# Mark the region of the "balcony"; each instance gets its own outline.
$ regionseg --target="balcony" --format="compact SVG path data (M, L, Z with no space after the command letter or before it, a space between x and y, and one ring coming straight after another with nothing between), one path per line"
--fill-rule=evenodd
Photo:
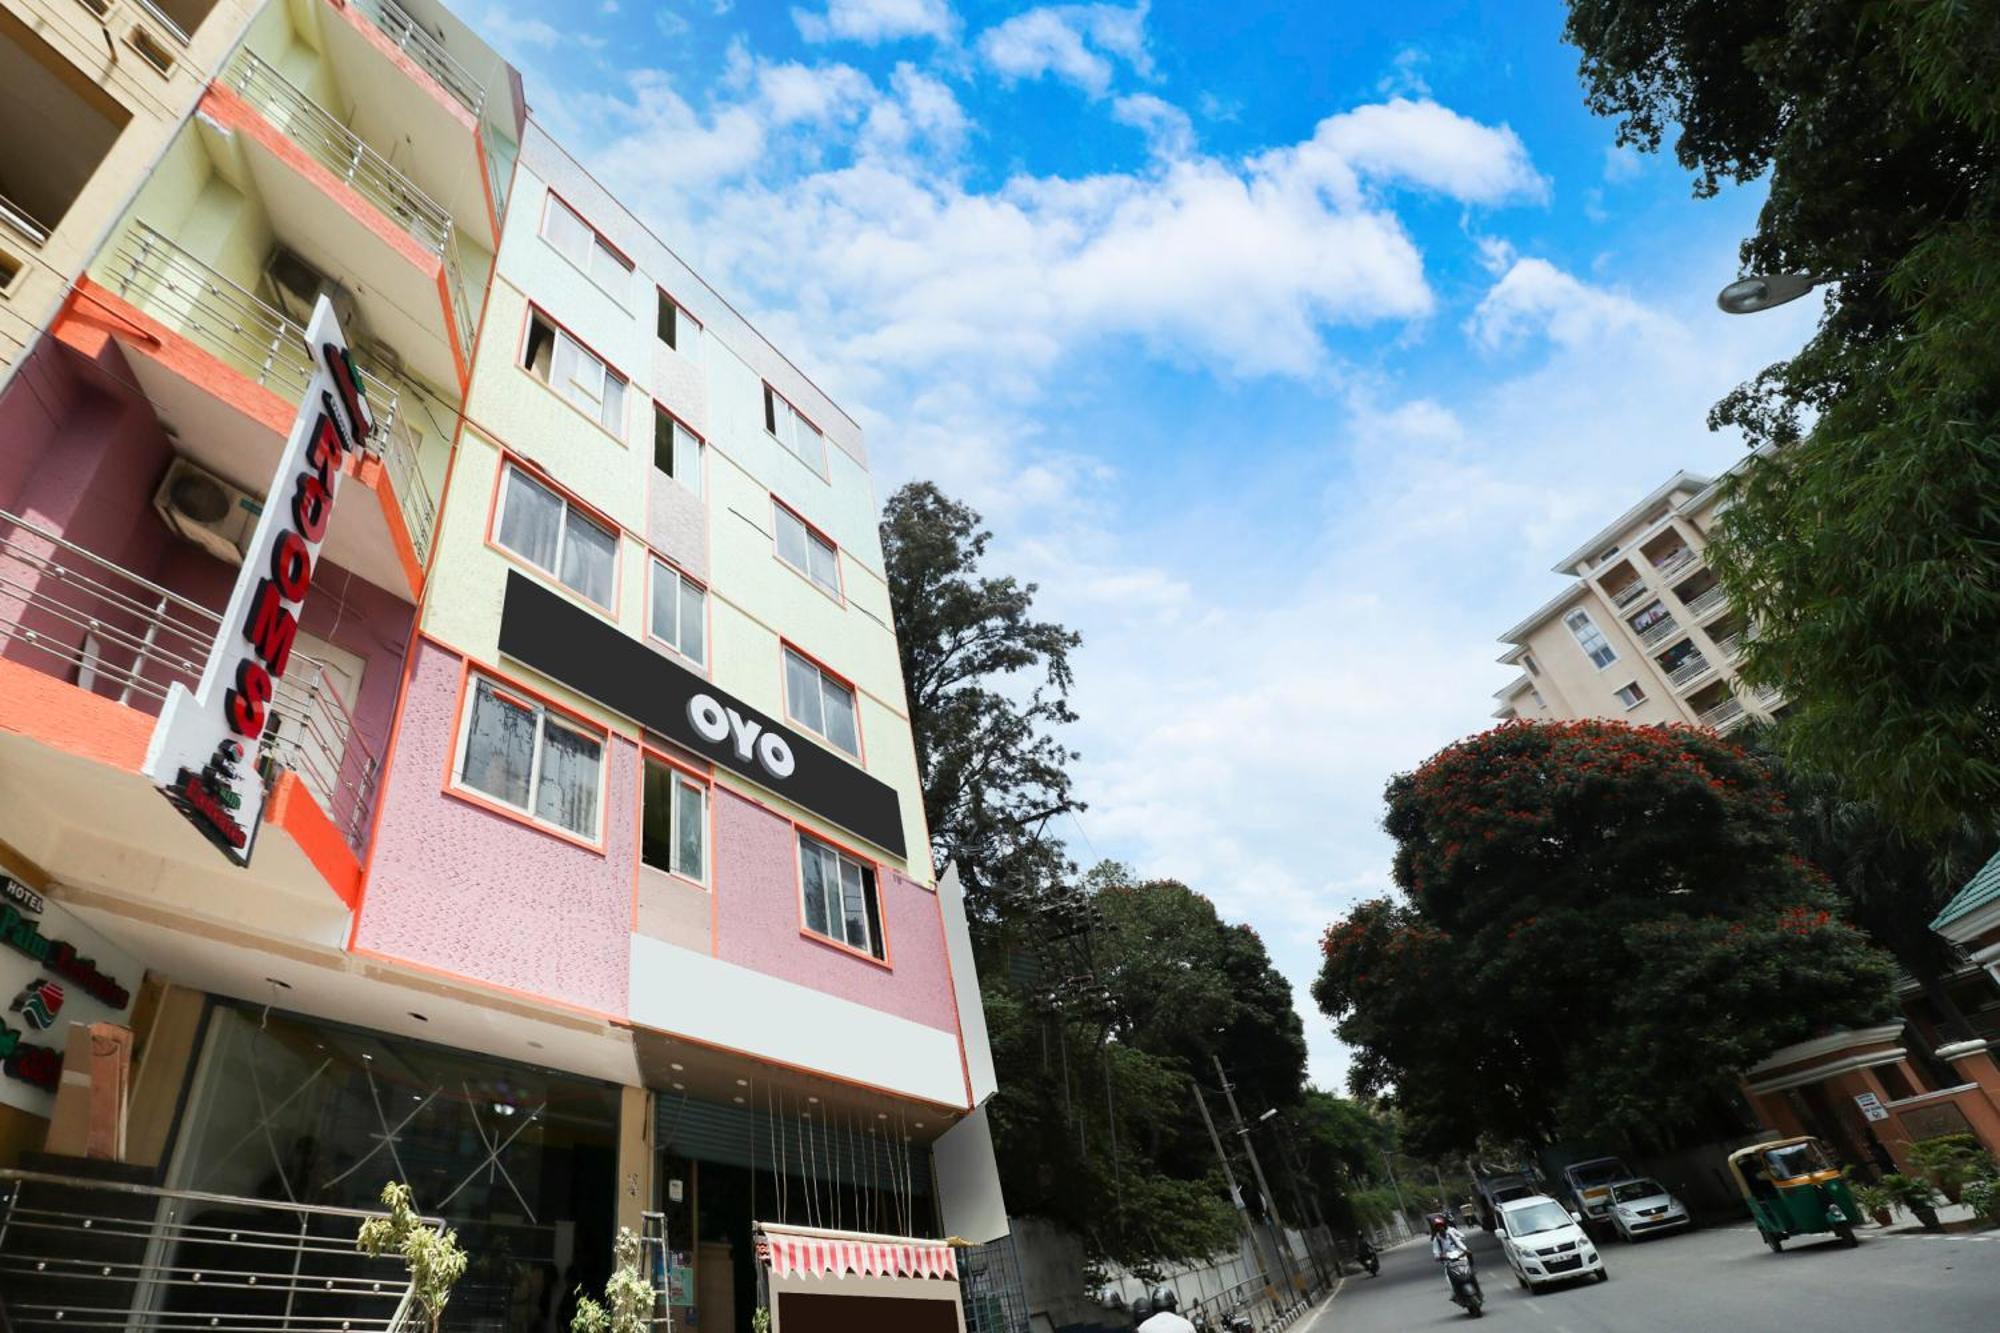
M101 269L108 291L275 398L262 406L261 420L226 422L197 435L182 428L182 442L197 461L260 492L314 368L303 329L141 221L129 227ZM347 525L345 504L328 539L328 557L384 588L415 597L435 529L436 503L419 454L424 450L416 427L402 412L399 390L368 366L365 356L357 358L378 428L370 442L373 469L364 461L358 476L392 493L395 520L384 514L358 528ZM228 405L225 387L148 347L142 331L126 341L141 385L166 419L183 424L220 417Z
M23 1333L48 1333L75 1328L117 1328L148 1333L196 1329L343 1330L359 1333L417 1329L408 1273L399 1254L371 1259L357 1250L354 1237L371 1212L162 1188L116 1180L8 1169L0 1171L0 1281L8 1326Z
M1651 648L1666 640L1679 629L1678 623L1671 614L1641 631L1637 631L1639 642L1643 647Z
M1741 724L1747 716L1742 702L1733 696L1699 713L1697 720L1698 724L1724 734Z
M1697 651L1684 658L1681 663L1667 674L1668 683L1678 692L1683 692L1691 685L1711 672L1713 667L1705 656Z
M452 215L353 131L285 79L248 46L241 48L225 70L221 81L338 181L361 196L386 219L439 259L461 353L469 355L473 318L459 261Z
M1662 578L1670 576L1692 566L1700 558L1693 548L1681 544L1652 561L1654 568Z
M77 689L149 715L156 714L176 681L193 690L222 623L219 614L80 547L44 526L0 510L0 654L75 685ZM327 664L295 651L292 667L275 687L273 708L279 720L265 734L261 751L274 787L282 771L296 774L358 860L364 853L381 757L362 734Z
M1745 632L1738 630L1715 640L1715 647L1724 660L1733 663L1740 659L1747 645L1749 636Z
M421 69L446 93L474 117L479 116L484 108L486 90L480 80L433 36L392 0L350 0L351 6L367 17L389 40L392 45Z
M1635 579L1633 582L1610 594L1614 606L1622 609L1637 601L1639 597L1647 591L1648 585L1644 579Z
M1694 595L1684 603L1687 611L1698 622L1726 607L1730 604L1726 589L1718 582Z

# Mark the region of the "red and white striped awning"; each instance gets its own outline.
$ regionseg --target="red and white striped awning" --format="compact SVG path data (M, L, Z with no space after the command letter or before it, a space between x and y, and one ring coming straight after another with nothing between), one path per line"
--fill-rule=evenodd
M850 1275L958 1280L955 1252L947 1242L783 1225L762 1224L756 1254L776 1275L843 1276Z

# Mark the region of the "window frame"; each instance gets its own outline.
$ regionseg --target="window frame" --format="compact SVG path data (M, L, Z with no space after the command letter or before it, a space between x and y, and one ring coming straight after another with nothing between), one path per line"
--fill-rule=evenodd
M538 235L550 248L623 309L630 311L629 300L613 291L591 271L587 263L581 263L571 255L550 235L549 223L555 209L561 208L590 235L595 249L603 251L621 268L628 279L636 274L636 265L634 261L553 188L545 190L545 205L543 215L538 225Z
M788 639L781 638L779 659L780 687L786 722L820 742L826 749L866 768L865 738L859 701L862 694L853 681L838 673ZM786 654L795 655L818 673L821 683L823 711L825 684L830 680L847 692L852 702L856 744L856 750L851 752L843 748L822 730L815 729L792 715Z
M893 960L887 911L883 896L884 874L882 864L870 856L794 821L792 827L795 839L795 897L800 935L813 943L832 948L892 972ZM836 869L844 862L852 864L865 876L864 889L872 897L877 938L870 941L870 949L857 947L845 938L845 913L841 917L843 928L840 937L814 930L807 924L804 869L806 845L810 842L832 856ZM881 950L879 954L872 950L878 943Z
M830 480L830 465L825 432L787 397L767 380L762 382L764 396L764 427L768 436L774 439L787 454L806 466L821 480ZM813 430L819 441L819 457L817 462L807 458L776 427L787 422L795 424L801 421ZM775 409L782 405L786 415L779 415Z
M1648 697L1636 679L1613 691L1614 698L1623 703L1627 712L1640 706L1648 701ZM1624 698L1624 693L1629 690L1633 692L1637 697L1629 701Z
M544 472L512 452L504 452L489 511L486 543L510 561L542 578L575 599L615 621L622 591L623 529L616 522L554 481ZM504 514L510 474L516 472L555 496L564 506L565 521L572 510L581 514L585 520L612 539L612 589L609 603L601 603L565 582L557 571L543 567L528 556L504 544L499 533ZM559 567L568 532L566 520L560 527L556 561Z
M680 661L692 664L704 675L710 675L709 665L712 622L712 602L709 586L660 553L649 548L645 626L645 636L648 641L667 649ZM679 585L691 585L700 591L702 598L702 634L703 654L698 658L689 654L677 643L656 634L654 625L655 593L656 582L662 569L674 575ZM676 598L677 618L681 604L678 593Z
M773 554L777 560L823 594L845 607L844 574L839 543L775 494L771 493L773 509ZM808 544L807 567L802 568L785 557L779 535L780 512L789 516L803 527ZM835 574L835 586L830 588L811 572L810 544L815 540L830 550Z
M461 659L452 743L447 753L443 787L445 794L602 856L606 855L606 812L613 731L536 690L523 685L468 657ZM599 749L594 829L589 836L538 815L531 805L524 808L462 780L471 737L471 716L477 696L477 682L483 679L492 686L494 693L513 706L535 711L537 719L529 777L529 798L532 803L542 762L544 736L549 716L557 717L557 726L595 740Z
M716 785L713 775L704 772L651 745L641 744L639 757L637 866L639 871L650 871L699 888L704 892L714 892L715 858ZM645 860L646 781L649 764L670 770L674 778L673 795L670 799L670 843L677 842L673 837L679 818L678 795L682 785L699 788L703 797L702 851L704 875L697 879L678 869L664 869Z
M515 362L517 369L556 397L563 404L613 439L622 447L630 447L627 435L631 400L635 393L632 379L540 304L530 301L527 306ZM586 356L598 364L605 377L617 379L622 386L617 430L604 423L601 410L596 416L588 412L559 385L555 376L555 350L552 345L549 377L545 379L525 360L533 335L533 327L537 318L547 324L557 338L566 337Z
M677 472L663 473L698 499L706 499L709 444L704 436L657 399L652 399L655 415L655 432L651 470L657 473L662 471L658 465L658 444L657 433L661 419L666 421L670 431L684 431L695 441L696 455L695 480L690 483Z
M656 307L655 339L677 354L699 365L701 360L700 345L707 335L706 323L691 312L688 307L662 286L655 284L656 300L672 306L676 313L676 339L672 343L658 336L658 313ZM690 350L680 345L686 340L679 335L680 317L685 317L697 330L697 350Z
M1563 614L1563 623L1577 645L1596 670L1601 672L1618 661L1620 656L1608 637L1590 614L1587 607L1578 607ZM1599 663L1572 620L1580 615L1610 655L1605 661Z

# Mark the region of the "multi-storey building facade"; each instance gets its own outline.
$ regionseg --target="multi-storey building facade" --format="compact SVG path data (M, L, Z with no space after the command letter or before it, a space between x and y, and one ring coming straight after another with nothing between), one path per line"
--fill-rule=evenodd
M162 1188L294 1207L363 1206L393 1177L469 1241L473 1288L450 1307L464 1327L551 1327L575 1282L602 1279L615 1225L664 1227L661 1272L699 1328L748 1330L759 1290L808 1279L756 1267L753 1223L991 1240L1000 1202L981 1108L994 1083L961 901L932 868L864 444L858 426L527 116L517 74L434 0L219 0L187 46L183 114L163 104L145 149L116 142L82 190L103 241L33 268L58 287L45 322L28 315L0 407L0 855L15 924L73 950L23 954L0 1099L0 1155L35 1151L60 1116L48 1053L71 1018L126 1024L136 1040L124 1159ZM214 801L167 800L156 729L247 636L275 682L258 753L264 807L234 845ZM292 499L278 515L324 541L297 575L295 638L231 618L259 594L267 501L292 489L278 462L344 371L302 334L326 310L345 335L373 426L321 510ZM49 233L85 225L76 202Z
M1564 590L1500 637L1508 649L1498 660L1521 673L1495 695L1500 720L1610 718L1645 723L1694 723L1725 732L1783 706L1781 697L1740 686L1735 670L1751 628L1703 557L1719 496L1716 481L1681 471L1557 564L1553 572L1573 580Z

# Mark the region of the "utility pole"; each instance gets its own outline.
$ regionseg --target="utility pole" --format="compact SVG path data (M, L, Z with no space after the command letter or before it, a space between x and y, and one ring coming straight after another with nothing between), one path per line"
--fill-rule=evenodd
M1198 1082L1193 1082L1197 1105L1221 1164L1234 1206L1246 1238L1249 1242L1252 1255L1256 1256L1267 1286L1275 1285L1257 1243L1241 1191Z
M1383 1147L1380 1151L1384 1161L1386 1170L1397 1198L1399 1213L1408 1221L1408 1209L1394 1170L1391 1155L1387 1149Z
M1326 1245L1332 1245L1332 1233L1325 1221L1316 1192L1301 1165L1301 1160L1288 1125L1281 1116L1273 1120L1281 1155L1291 1181L1294 1197L1303 1218L1321 1234ZM1329 1281L1323 1254L1312 1245L1309 1233L1307 1249L1323 1284ZM1345 1271L1336 1246L1333 1253L1333 1266L1337 1275L1344 1275ZM1273 1114L1267 1111L1265 1119L1273 1118Z
M1288 1290L1288 1301L1298 1294L1289 1254L1283 1239L1282 1227L1270 1189L1234 1096L1234 1085L1229 1081L1218 1055L1212 1055L1213 1060L1238 1134L1242 1140L1258 1186L1266 1220Z

